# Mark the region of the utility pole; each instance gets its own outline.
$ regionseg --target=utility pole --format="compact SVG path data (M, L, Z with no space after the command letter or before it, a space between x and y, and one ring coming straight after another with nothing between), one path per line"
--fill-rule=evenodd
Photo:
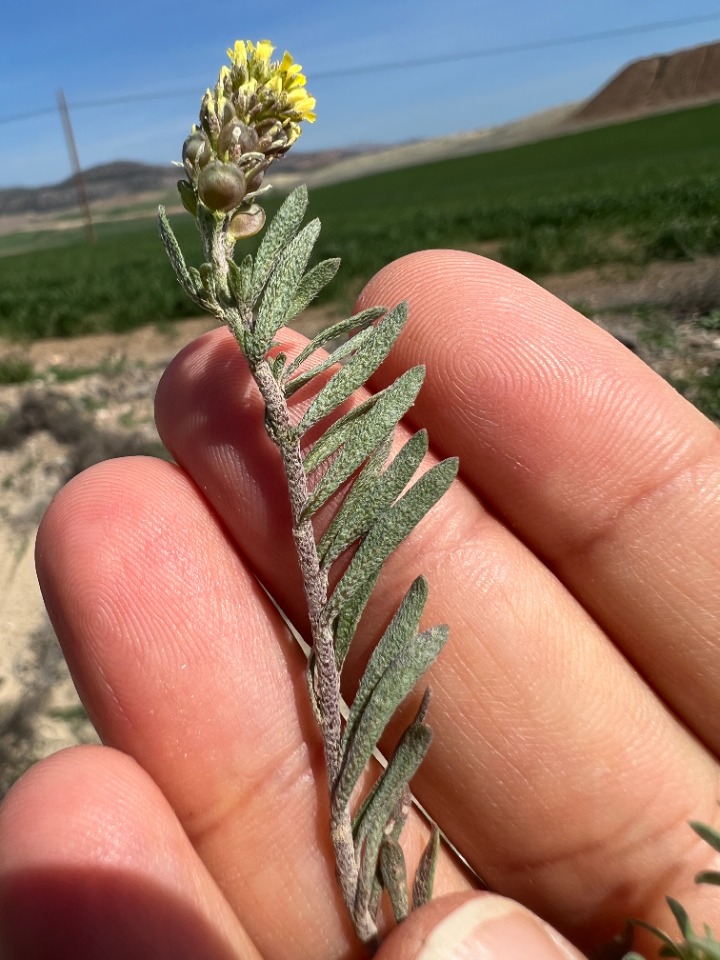
M92 245L96 239L90 208L73 132L69 113L63 90L58 88L57 95L57 102L62 122L74 180L76 187L79 207L84 220L87 239Z

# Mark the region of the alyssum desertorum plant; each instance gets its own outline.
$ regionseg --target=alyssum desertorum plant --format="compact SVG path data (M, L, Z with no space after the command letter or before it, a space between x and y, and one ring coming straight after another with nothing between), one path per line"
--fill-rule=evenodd
M259 202L265 172L299 138L303 121L313 122L315 101L307 94L301 69L288 53L274 62L270 42L237 42L228 52L230 66L222 66L217 83L202 99L199 121L183 144L182 162L187 178L178 184L183 204L195 219L201 234L205 261L198 270L187 265L161 207L160 233L179 282L192 301L228 326L245 357L263 399L267 432L279 451L287 481L297 555L305 590L313 646L308 665L309 694L322 736L331 806L331 831L339 884L359 937L371 950L378 942L377 914L382 893L386 889L397 921L430 899L440 836L435 827L409 891L404 856L398 840L410 807L409 783L428 750L432 734L426 722L429 690L378 780L359 804L355 789L389 721L448 639L447 626L437 626L417 632L429 588L421 576L413 582L372 654L343 724L339 678L351 643L386 559L449 487L457 471L456 459L444 460L411 482L428 448L426 432L418 431L388 463L395 427L414 402L423 381L424 368L409 369L392 384L339 417L336 410L361 387L389 353L407 318L406 306L368 309L321 332L291 361L277 349L276 332L299 314L335 275L340 261L326 260L306 269L321 225L317 220L301 226L308 200L304 186L292 192L269 225L254 257L233 260L235 244L262 231L266 216ZM662 942L659 955L687 960L720 960L720 944L708 929L695 932L682 905L667 899L683 938L677 941L651 926ZM296 424L289 411L295 394L321 374L320 387ZM313 525L313 515L343 487L347 489L336 512L319 537ZM318 350L346 333L350 338L328 356L306 367ZM720 834L702 823L690 825L708 843L720 852ZM333 564L352 547L352 558L331 590ZM696 881L720 885L720 873L705 870ZM307 432L325 424L325 429L307 449Z
M379 939L376 919L383 889L387 890L397 921L430 898L440 834L434 829L409 891L404 857L398 838L410 809L409 783L428 750L432 733L426 722L429 690L375 785L358 804L356 787L389 721L448 639L446 625L418 631L428 589L423 577L414 580L370 658L344 723L341 712L340 677L346 655L384 562L447 489L457 472L456 459L444 460L411 482L428 448L426 432L418 431L388 463L395 427L414 402L423 381L424 367L411 368L392 384L339 417L336 412L383 362L408 317L406 307L368 309L323 331L291 361L277 350L276 332L298 315L336 274L339 260L326 260L306 269L321 225L317 220L301 226L308 199L304 186L290 194L266 230L255 256L233 260L235 244L263 229L266 217L259 201L265 172L298 139L303 121L313 122L315 100L307 94L301 69L288 53L275 62L270 42L237 42L228 52L231 65L222 67L216 85L203 96L198 122L183 144L182 163L187 178L178 184L183 204L196 220L201 235L205 262L197 269L187 266L161 207L160 233L180 284L193 301L229 327L247 361L265 404L265 426L279 452L286 475L298 561L302 575L312 636L308 670L310 697L322 736L331 807L331 831L339 883L358 935L371 949ZM292 397L322 373L324 382L297 423L290 416ZM312 517L344 485L346 495L320 537ZM307 369L306 361L342 334L351 335L342 345ZM331 567L351 547L353 557L331 590ZM303 441L316 426L327 426L309 447Z

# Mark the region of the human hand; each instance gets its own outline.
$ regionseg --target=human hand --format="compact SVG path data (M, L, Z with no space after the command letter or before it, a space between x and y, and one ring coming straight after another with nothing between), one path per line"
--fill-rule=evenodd
M428 378L410 419L428 427L435 454L461 456L461 479L390 559L366 619L370 637L380 629L402 590L419 571L430 581L427 623L449 622L452 639L430 672L435 741L412 786L420 801L489 886L541 915L587 952L621 931L628 916L671 927L663 895L675 895L698 921L719 922L720 902L691 879L715 859L685 823L689 818L717 822L720 653L718 431L622 346L530 282L473 255L435 252L414 255L389 266L371 282L360 306L410 298L409 324L373 384L380 388L413 363L427 363ZM232 338L221 329L188 346L169 367L157 394L157 427L180 467L147 459L107 461L73 480L51 505L38 536L38 569L46 601L82 697L107 747L76 748L39 763L10 793L0 817L0 948L4 957L255 959L360 957L334 880L321 756L305 688L304 659L254 577L259 577L300 625L302 605L275 451L264 433L260 400ZM472 880L447 851L442 854L435 900L386 939L381 960L449 956L544 957L527 914L504 913L508 902L471 894ZM406 840L417 854L426 834L420 819L410 818ZM547 941L547 958L565 956L559 942ZM476 939L456 954L457 939L470 930ZM350 684L362 667L356 657L347 664Z

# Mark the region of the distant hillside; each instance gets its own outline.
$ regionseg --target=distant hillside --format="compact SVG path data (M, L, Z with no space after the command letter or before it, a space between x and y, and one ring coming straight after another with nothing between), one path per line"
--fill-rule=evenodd
M627 65L573 115L572 122L608 121L641 116L708 101L720 100L720 41L714 43L638 60Z
M88 168L83 174L86 192L90 203L148 193L159 193L173 188L182 175L182 171L173 165L159 166L127 161L119 161ZM0 190L0 215L39 214L65 210L77 205L77 191L74 177L70 177L58 183L38 188L12 188ZM314 169L375 149L358 147L354 149L340 149L316 152L297 153L289 155L278 162L278 169L286 173L295 173Z

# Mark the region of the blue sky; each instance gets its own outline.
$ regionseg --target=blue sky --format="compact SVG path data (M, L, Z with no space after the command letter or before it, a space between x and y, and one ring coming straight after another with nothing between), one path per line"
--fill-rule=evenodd
M61 87L70 106L82 166L124 159L166 164L178 158L183 139L196 118L202 91L214 82L227 48L236 38L271 39L280 54L287 48L304 67L310 92L316 97L318 121L306 129L297 148L312 150L371 143L392 143L482 128L590 95L629 60L720 39L720 0L633 0L441 0L364 0L359 4L334 0L275 0L267 5L219 1L208 3L179 0L127 0L115 4L86 0L8 2L3 13L3 54L0 64L0 127L4 133L0 165L0 187L53 183L69 175L70 167L54 96ZM530 50L464 58L474 52L711 15L717 19ZM82 109L79 102L171 91L172 97ZM395 62L418 61L420 65L395 69L383 68Z

